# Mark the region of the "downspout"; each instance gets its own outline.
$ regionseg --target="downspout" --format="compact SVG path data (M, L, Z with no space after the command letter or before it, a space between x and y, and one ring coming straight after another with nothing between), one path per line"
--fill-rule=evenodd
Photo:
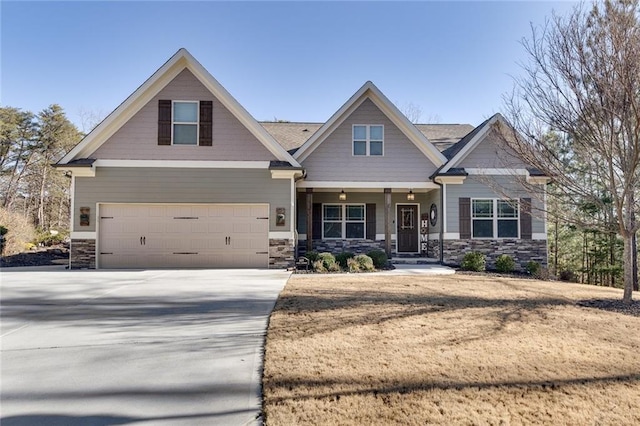
M439 263L443 265L443 250L444 246L443 242L444 232L443 222L445 212L444 203L444 199L443 184L439 182L434 177L433 181L440 187L440 211L441 209L440 215L441 217L439 235Z

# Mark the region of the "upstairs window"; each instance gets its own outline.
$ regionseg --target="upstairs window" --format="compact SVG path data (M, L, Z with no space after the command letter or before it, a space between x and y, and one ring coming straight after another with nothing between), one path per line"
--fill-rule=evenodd
M172 139L174 145L197 145L198 141L198 101L174 101L173 104L172 129L173 134Z
M471 212L472 238L519 238L519 209L517 200L481 199L473 199L471 205Z
M384 125L353 125L353 156L382 156L384 151Z

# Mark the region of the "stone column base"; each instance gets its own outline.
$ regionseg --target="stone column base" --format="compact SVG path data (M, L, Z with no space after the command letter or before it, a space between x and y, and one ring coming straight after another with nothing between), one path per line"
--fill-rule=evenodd
M92 239L72 239L70 245L70 269L95 269L96 265L96 250L95 252L96 244L96 240Z

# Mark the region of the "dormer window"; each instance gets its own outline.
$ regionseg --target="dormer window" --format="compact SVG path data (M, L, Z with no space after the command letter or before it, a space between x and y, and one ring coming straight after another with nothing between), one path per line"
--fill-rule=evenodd
M384 152L384 125L353 125L353 156L382 156Z
M198 137L198 101L173 101L172 132L172 140L174 145L197 145Z

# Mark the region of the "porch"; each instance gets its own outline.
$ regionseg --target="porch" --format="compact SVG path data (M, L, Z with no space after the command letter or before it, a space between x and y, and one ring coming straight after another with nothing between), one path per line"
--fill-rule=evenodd
M398 258L431 259L435 260L439 258L439 235L438 212L440 208L440 187L430 182L413 182L384 187L365 182L348 184L328 182L313 186L303 181L298 184L297 193L297 226L298 236L297 253L299 257L309 251L337 253L347 251L355 254L364 253L377 249L385 251L389 259Z

